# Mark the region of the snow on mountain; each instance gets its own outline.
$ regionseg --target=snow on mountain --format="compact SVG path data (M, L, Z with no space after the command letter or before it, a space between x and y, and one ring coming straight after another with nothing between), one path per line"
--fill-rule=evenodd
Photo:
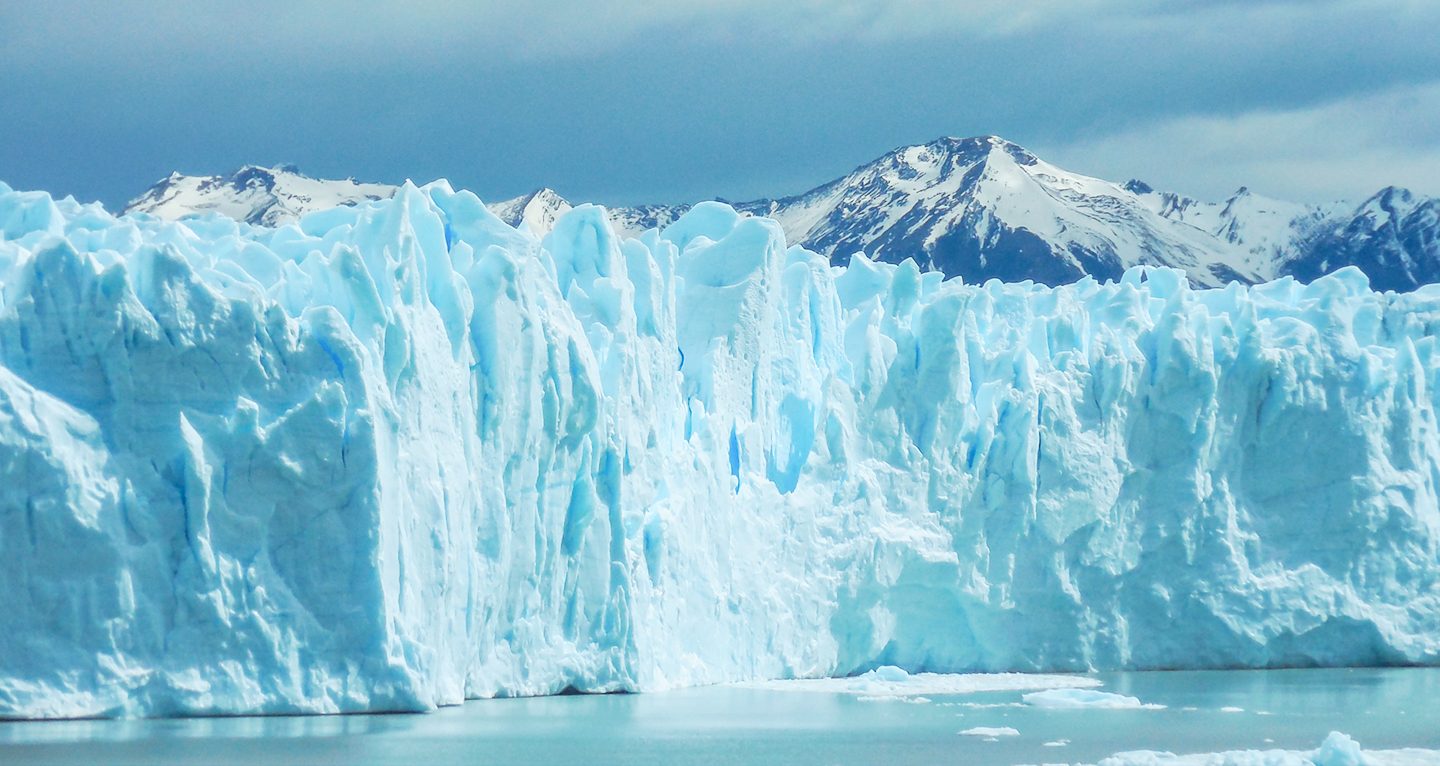
M1139 264L1180 267L1201 285L1218 285L1237 278L1251 283L1261 276L1235 257L1234 250L1190 226L1178 225L1137 202L1134 194L1114 184L1069 172L1044 162L1014 143L992 136L963 139L948 138L892 152L840 179L804 194L742 209L774 217L795 240L844 264L855 251L889 263L913 257L922 267L979 282L994 277L1006 281L1033 280L1052 285L1071 282L1087 274L1100 279L1117 279L1125 269Z
M1313 230L1303 243L1303 251L1284 266L1284 272L1306 281L1347 265L1357 266L1366 272L1379 289L1407 291L1440 280L1440 200L1422 197L1403 189L1388 186L1363 203L1350 216L1331 220Z
M531 193L489 205L490 210L508 225L528 232L537 237L542 237L551 231L560 217L571 210L573 206L552 189L542 188Z
M247 165L228 176L189 176L173 173L127 204L125 211L129 213L145 213L169 220L196 213L213 212L254 225L275 226L293 221L305 213L391 197L396 187L381 184L361 183L352 180L318 180L303 175L293 166L262 167Z
M1236 248L1247 269L1268 278L1279 276L1277 269L1300 256L1299 248L1305 239L1331 219L1345 211L1341 203L1322 206L1305 205L1277 200L1256 194L1243 186L1223 202L1205 202L1171 192L1157 192L1142 182L1130 181L1124 186L1144 204L1162 217L1194 226Z
M787 241L780 224L703 202L663 229L625 240L597 206L575 207L540 241L442 182L269 229L207 215L171 223L0 187L0 579L0 717L26 717L415 710L491 695L654 689L732 681L849 675L888 665L912 672L1440 663L1440 343L1440 288L1377 294L1355 268L1315 280L1195 291L1175 269L1128 269L1116 283L975 285L857 256L847 269ZM986 163L974 180L1034 190L1043 168L991 173ZM1000 206L993 225L1017 222L1015 208ZM1055 209L1031 207L1037 228Z
M858 251L880 262L897 263L913 258L921 267L974 282L1031 280L1050 285L1070 283L1085 275L1111 281L1136 264L1180 267L1199 286L1218 286L1234 280L1250 285L1290 274L1307 282L1344 265L1354 265L1370 275L1376 288L1406 290L1440 279L1440 202L1388 188L1357 208L1345 204L1305 205L1266 198L1243 188L1221 203L1200 201L1133 181L1122 185L1066 171L999 137L946 138L893 151L836 180L796 196L735 204L737 211L778 220L789 239L844 265ZM230 177L194 178L174 175L131 204L126 212L150 212L173 220L191 212L216 211L247 222L271 225L289 222L310 211L391 195L395 187L349 181L317 181L284 169L247 168ZM572 205L552 189L543 189L489 206L504 222L543 237ZM610 209L609 219L620 235L631 238L675 222L691 205L650 205Z
M681 205L647 205L612 208L608 210L608 219L615 228L616 232L627 238L635 238L652 229L664 229L679 219L693 205L683 204Z

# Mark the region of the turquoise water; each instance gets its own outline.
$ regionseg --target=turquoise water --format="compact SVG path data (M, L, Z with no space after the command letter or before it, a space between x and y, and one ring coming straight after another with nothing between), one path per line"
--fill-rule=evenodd
M941 703L998 704L1019 702L1020 692L928 696L930 703L864 700L841 694L718 687L642 695L572 696L473 702L427 715L399 715L0 723L0 764L438 764L539 763L636 764L991 764L1093 761L1121 750L1142 749L1201 752L1243 748L1312 749L1333 729L1350 733L1367 749L1414 747L1440 749L1440 668L1118 673L1096 675L1106 689L1167 706L1164 710L1043 710L1026 707L969 707ZM1014 727L1021 735L990 742L957 734L965 728ZM1045 747L1045 741L1070 740L1065 747Z

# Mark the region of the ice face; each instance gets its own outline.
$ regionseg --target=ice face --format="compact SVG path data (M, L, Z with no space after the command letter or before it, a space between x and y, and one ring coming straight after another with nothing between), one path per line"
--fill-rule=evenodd
M1314 282L1192 291L1178 271L1134 269L1118 284L972 286L858 257L847 271L786 242L776 223L705 203L665 229L622 242L597 206L569 211L543 241L504 225L476 199L441 182L268 230L209 216L178 222L112 217L99 208L0 187L0 716L419 710L481 696L659 688L729 681L848 674L887 665L909 672L1424 662L1440 660L1440 441L1435 416L1440 289L1377 295L1353 268Z

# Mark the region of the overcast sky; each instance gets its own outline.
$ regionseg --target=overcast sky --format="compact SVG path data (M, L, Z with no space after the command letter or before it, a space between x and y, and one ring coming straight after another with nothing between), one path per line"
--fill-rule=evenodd
M572 199L616 204L772 196L803 191L897 146L945 136L1000 134L1071 170L1219 199L1242 183L1263 194L1301 200L1359 199L1390 183L1440 195L1440 3L1429 0L847 0L479 3L437 0L357 4L294 1L235 4L176 2L95 3L49 0L0 3L0 181L119 205L171 171L220 174L245 163L296 163L309 175L395 182L443 177L493 200L548 184Z

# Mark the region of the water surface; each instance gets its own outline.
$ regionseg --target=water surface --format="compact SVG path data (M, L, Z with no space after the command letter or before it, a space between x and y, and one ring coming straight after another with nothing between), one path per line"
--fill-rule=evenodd
M991 764L1094 761L1119 751L1138 749L1202 752L1250 748L1314 749L1330 730L1347 731L1368 750L1413 747L1440 749L1440 668L1120 673L1095 675L1105 689L1166 706L1164 710L1045 710L1019 705L1021 692L928 696L928 703L866 699L847 694L716 687L640 695L572 696L478 701L426 715L386 715L0 723L0 764L424 764L552 763L623 764ZM1011 727L1020 735L991 741L958 733L974 727ZM1065 739L1065 746L1044 746Z

